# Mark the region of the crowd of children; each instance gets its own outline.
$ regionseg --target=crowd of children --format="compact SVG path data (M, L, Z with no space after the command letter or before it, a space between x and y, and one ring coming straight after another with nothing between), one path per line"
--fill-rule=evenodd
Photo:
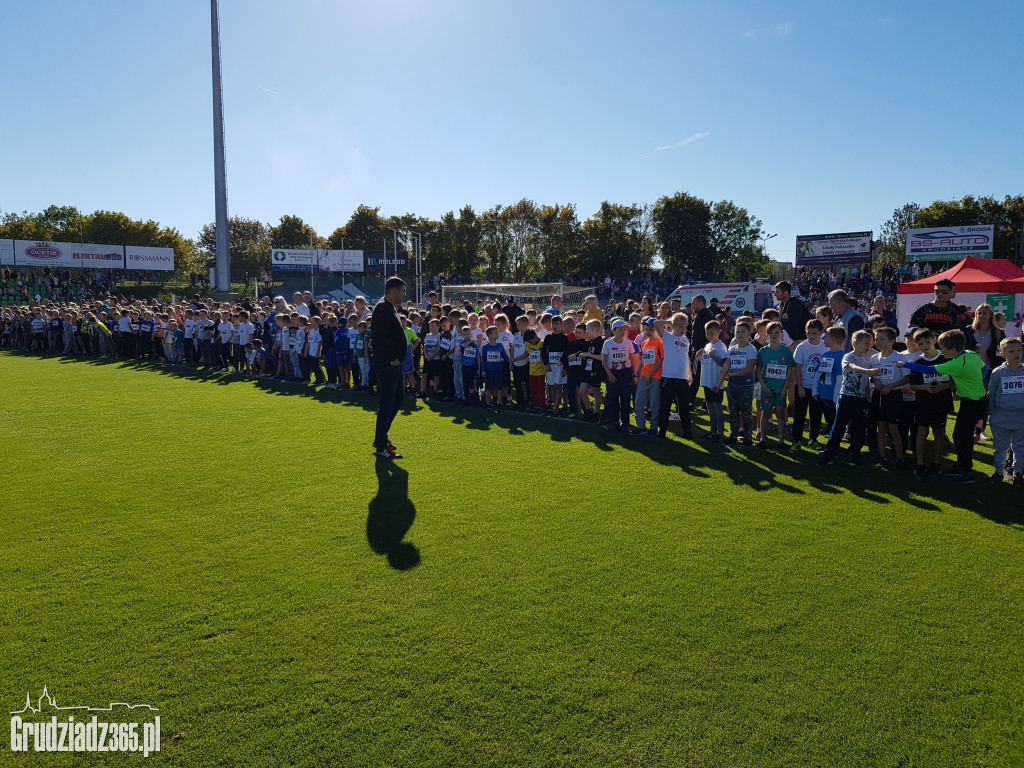
M596 423L638 436L665 437L670 423L678 422L683 439L692 439L690 386L700 386L710 425L704 439L713 443L793 450L818 448L818 464L828 466L838 458L844 441L851 464L864 465L866 444L880 469L911 469L916 477L943 475L955 483L973 483L973 453L979 424L990 423L995 447L994 479L1002 480L1008 471L1015 486L1024 486L1024 375L1020 338L1003 338L990 365L966 346L961 330L909 329L900 343L896 332L877 316L848 340L844 328L832 325L827 307L820 307L806 324L806 339L793 344L774 310L732 318L725 311L703 325L704 346L692 349L691 315L672 305L644 306L630 300L610 317L597 308L596 297L588 297L583 310L552 312L529 309L510 320L498 304L487 307L433 305L424 312L411 303L400 311L408 342L403 370L408 393L469 406L512 409ZM374 387L369 309L366 304L319 301L288 306L282 298L256 306L202 301L196 297L188 304L165 305L154 302L34 303L5 307L0 315L0 346L45 354L114 356L334 388L362 390ZM947 419L954 414L955 467L942 471Z

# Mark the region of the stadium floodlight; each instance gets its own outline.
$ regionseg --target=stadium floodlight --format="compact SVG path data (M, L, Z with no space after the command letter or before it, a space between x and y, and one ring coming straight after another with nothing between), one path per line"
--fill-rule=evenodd
M215 289L219 291L230 291L230 253L229 246L223 115L222 82L220 51L219 19L218 0L211 0L213 105L215 196L215 230L216 238L215 261Z

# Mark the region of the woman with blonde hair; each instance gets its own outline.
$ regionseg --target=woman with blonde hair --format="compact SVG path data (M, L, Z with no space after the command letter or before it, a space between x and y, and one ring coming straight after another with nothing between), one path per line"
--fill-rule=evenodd
M967 334L967 348L972 349L979 355L987 370L984 379L984 385L988 387L988 381L992 371L1002 363L1002 359L999 355L999 345L1006 334L994 324L994 309L987 303L983 303L976 308L974 318ZM986 418L982 418L978 423L975 430L975 442L991 439L984 432Z

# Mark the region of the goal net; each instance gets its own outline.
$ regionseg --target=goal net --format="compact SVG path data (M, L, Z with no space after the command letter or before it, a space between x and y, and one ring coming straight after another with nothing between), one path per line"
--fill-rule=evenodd
M442 286L442 304L460 306L468 301L474 308L497 302L504 306L509 296L515 296L519 307L541 311L548 307L553 296L558 295L562 296L563 302L562 307L566 310L576 310L581 309L585 298L592 293L592 289L565 286L561 283L519 283L513 284L459 285Z

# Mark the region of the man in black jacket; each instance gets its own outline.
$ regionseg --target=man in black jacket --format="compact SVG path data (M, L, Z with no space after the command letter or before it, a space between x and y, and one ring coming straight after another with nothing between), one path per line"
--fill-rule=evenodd
M706 297L698 293L691 301L691 305L695 314L690 326L691 340L690 354L691 374L689 406L691 410L695 407L696 398L700 388L700 354L707 343L706 323L715 319L715 313L707 306Z
M389 439L388 432L403 403L404 391L402 365L406 355L407 342L406 336L398 311L406 295L406 282L400 278L391 276L386 283L384 296L373 309L371 322L372 362L377 377L379 398L374 445L376 458L388 460L402 458Z
M779 304L778 308L781 315L781 322L784 329L795 343L806 339L806 323L813 317L802 300L791 296L792 286L788 281L781 281L774 286L774 295Z

